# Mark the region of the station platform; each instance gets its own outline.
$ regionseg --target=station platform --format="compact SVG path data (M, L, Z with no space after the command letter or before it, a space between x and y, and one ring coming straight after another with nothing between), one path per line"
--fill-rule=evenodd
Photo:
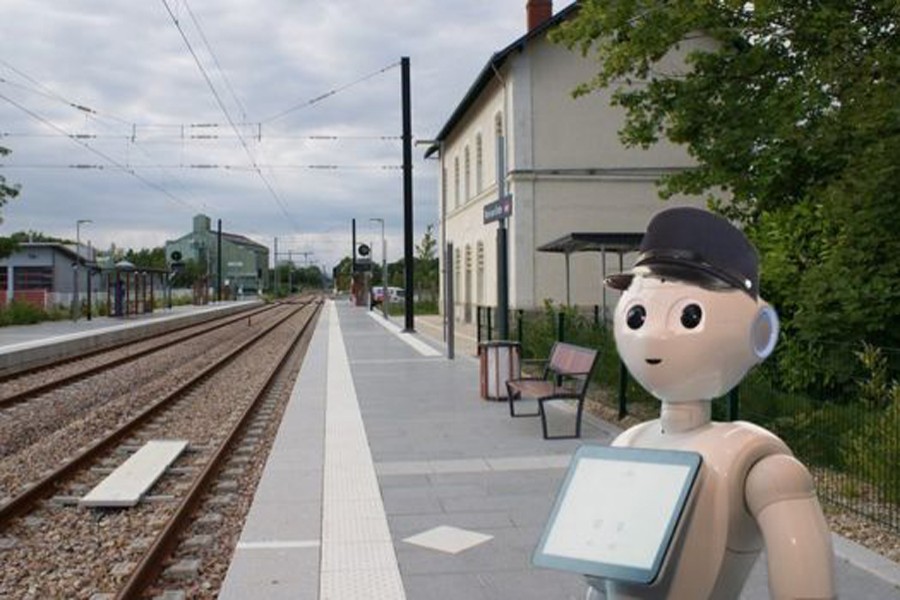
M539 418L510 418L507 405L479 398L478 364L468 352L457 352L455 360L446 359L440 342L419 333L401 333L398 320L386 321L378 313L341 302L328 302L322 312L219 597L230 600L250 598L354 600L358 598L433 600L584 598L587 588L580 576L533 567L530 562L572 453L581 443L608 444L619 432L618 427L586 415L582 440L543 440ZM841 598L881 600L900 597L900 566L839 536L834 536L838 590ZM769 598L764 561L758 561L740 598L750 600Z
M203 305L181 305L148 313L123 317L94 317L90 319L47 321L36 324L4 327L0 328L0 375L7 375L54 360L79 354L173 329L181 326L198 323L220 316L244 310L251 306L262 305L259 300L218 302Z

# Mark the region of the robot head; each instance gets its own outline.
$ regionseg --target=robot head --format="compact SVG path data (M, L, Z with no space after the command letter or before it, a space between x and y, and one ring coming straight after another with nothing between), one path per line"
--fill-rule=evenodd
M661 212L651 221L641 246L641 253L633 271L608 278L607 286L625 290L619 301L614 318L614 333L619 353L631 373L640 384L661 400L675 402L709 399L720 396L735 386L751 367L765 359L774 350L779 328L775 310L758 297L758 258L742 232L720 217L699 209L677 208Z

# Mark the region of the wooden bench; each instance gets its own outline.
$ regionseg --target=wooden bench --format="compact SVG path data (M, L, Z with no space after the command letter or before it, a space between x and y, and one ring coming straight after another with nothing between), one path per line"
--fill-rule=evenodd
M596 350L562 342L555 342L541 376L514 379L506 381L510 413L512 417L533 416L541 416L543 439L560 439L579 438L581 434L581 424L585 395L600 353ZM560 400L574 402L576 410L574 435L548 435L547 416L545 403ZM516 412L515 404L524 397L536 400L538 407L536 412Z

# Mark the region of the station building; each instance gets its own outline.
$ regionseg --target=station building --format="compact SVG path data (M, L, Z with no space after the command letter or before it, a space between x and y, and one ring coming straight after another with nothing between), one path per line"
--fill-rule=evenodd
M547 39L548 32L577 14L578 3L571 4L554 15L551 0L528 0L526 8L528 28L524 35L492 55L425 153L439 159L440 236L442 249L452 244L453 254L449 261L441 251L441 270L451 269L454 280L454 311L458 321L472 322L476 306L497 306L497 222L485 223L485 208L495 207L501 193L512 203L508 219L508 296L510 309L532 309L542 306L545 299L576 305L600 305L607 292L602 287L602 271L616 272L623 256L626 268L636 244L620 245L615 241L639 239L651 217L662 208L678 205L704 206L699 198L672 198L663 203L658 194L657 182L661 176L691 167L692 160L683 148L662 141L649 149L625 148L617 136L624 123L624 110L610 105L610 89L574 100L572 92L578 84L591 80L598 70L594 57L587 58ZM588 246L558 246L555 254L538 250L575 233L590 233L597 242ZM663 71L682 69L684 48L679 55L665 58L658 67ZM608 253L604 242L611 239ZM572 283L567 295L567 279Z
M251 295L266 291L269 278L269 248L242 235L222 231L221 235L222 273L222 283L236 294ZM207 215L199 214L193 218L193 228L191 232L175 240L166 241L165 248L168 262L184 261L193 261L204 268L209 277L209 285L214 289L219 285L216 277L218 266L218 232L211 229L211 220Z
M55 242L24 242L19 244L18 249L9 256L0 260L0 306L14 299L25 301L45 309L57 306L67 306L71 304L75 290L75 279L77 275L80 296L83 300L88 293L97 294L103 287L102 281L96 276L95 249L87 245L66 244Z

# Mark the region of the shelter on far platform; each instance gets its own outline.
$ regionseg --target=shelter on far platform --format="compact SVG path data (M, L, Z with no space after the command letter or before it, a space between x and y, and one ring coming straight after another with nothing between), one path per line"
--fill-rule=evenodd
M601 260L600 279L601 283L607 277L606 267L607 263L606 256L608 252L618 255L619 261L619 272L624 271L624 255L638 250L643 238L644 233L600 232L573 232L538 247L539 252L561 253L565 255L566 305L571 305L570 256L575 253L588 252L601 252ZM607 288L601 285L602 291L602 304L604 319L607 313Z
M138 267L127 261L123 260L110 267L100 269L105 283L106 303L109 310L109 316L124 317L143 314L152 312L157 298L163 301L168 271L164 269L156 269L144 267Z

